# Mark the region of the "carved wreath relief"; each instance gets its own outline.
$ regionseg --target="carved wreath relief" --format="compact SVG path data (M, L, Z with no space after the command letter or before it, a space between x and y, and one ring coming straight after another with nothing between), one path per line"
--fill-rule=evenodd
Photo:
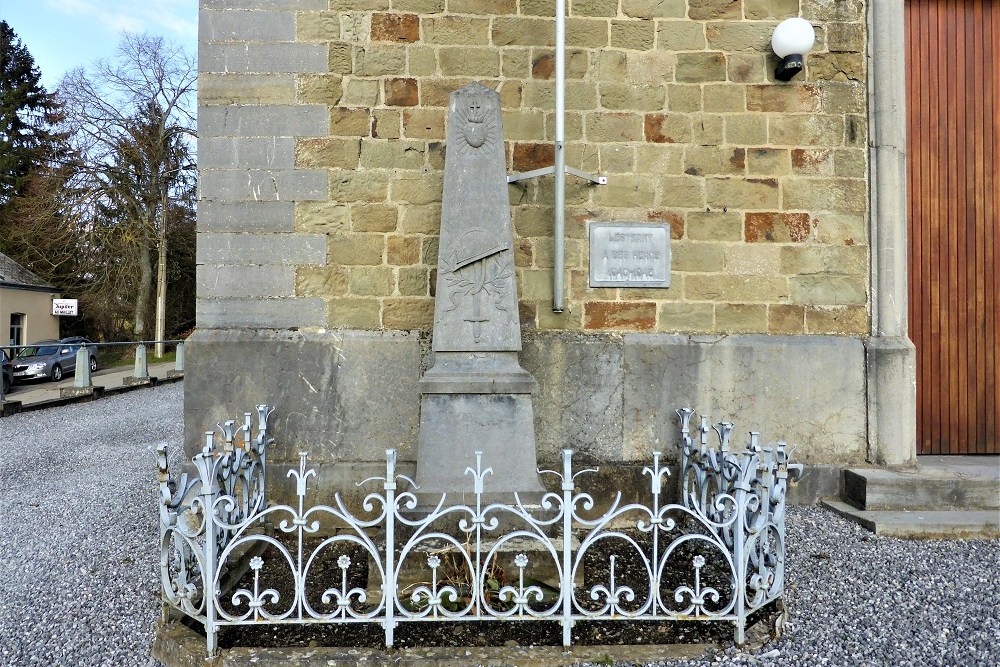
M494 232L484 229L474 228L454 240L441 255L440 270L449 289L450 306L442 312L450 312L459 307L459 296L471 297L471 314L463 320L471 325L474 342L481 343L483 324L492 320L483 310L482 298L490 299L497 311L506 312L507 308L504 303L504 291L513 275L510 245Z

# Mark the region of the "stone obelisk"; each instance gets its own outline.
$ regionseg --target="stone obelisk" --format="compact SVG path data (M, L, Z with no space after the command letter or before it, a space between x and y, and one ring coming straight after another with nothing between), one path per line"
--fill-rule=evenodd
M420 381L421 407L417 468L418 492L429 499L445 491L451 496L472 490L473 480L465 471L476 466L475 451L483 451L483 468L493 468L484 481L485 494L510 496L511 491L533 498L544 491L536 471L536 451L531 394L537 383L518 361L521 342L515 276L511 215L508 197L499 94L474 82L451 94L448 121L433 340L433 364Z

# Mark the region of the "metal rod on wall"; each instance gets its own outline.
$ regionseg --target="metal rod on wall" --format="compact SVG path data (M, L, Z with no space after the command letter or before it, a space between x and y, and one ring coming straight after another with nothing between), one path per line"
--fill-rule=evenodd
M553 290L552 311L558 313L564 312L565 272L565 181L567 173L578 177L597 185L605 185L608 181L607 177L583 172L575 168L566 166L565 145L565 71L566 0L556 0L555 11L556 34L555 39L555 118L554 141L555 146L553 166L520 173L510 173L507 178L508 183L513 183L550 174L554 176L554 220L553 237L554 243Z
M553 294L552 310L558 314L564 311L565 236L565 162L564 139L565 91L565 0L556 0L555 83L555 124L554 187L554 249Z

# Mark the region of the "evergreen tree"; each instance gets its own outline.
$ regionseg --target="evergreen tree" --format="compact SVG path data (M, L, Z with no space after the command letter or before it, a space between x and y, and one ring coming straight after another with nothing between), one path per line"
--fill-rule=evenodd
M0 211L14 198L23 192L32 170L52 157L54 151L53 144L60 140L51 129L51 124L57 121L59 106L55 98L40 83L40 73L33 58L6 21L0 21Z

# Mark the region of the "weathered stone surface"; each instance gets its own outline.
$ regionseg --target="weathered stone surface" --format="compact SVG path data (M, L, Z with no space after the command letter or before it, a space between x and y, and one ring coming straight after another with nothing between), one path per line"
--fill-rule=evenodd
M297 461L299 451L308 451L317 462L378 461L388 446L397 447L401 460L413 460L413 448L416 441L420 352L417 335L344 331L312 333L234 329L229 331L198 331L186 343L185 412L186 448L192 454L201 447L200 433L225 416L241 415L250 406L265 403L275 406L272 426L279 439L268 453L269 462ZM220 372L226 376L226 391L218 391Z
M688 141L691 136L691 121L689 117L684 115L655 113L657 114L647 114L644 118L644 133L647 141L655 143L682 143Z
M536 411L535 426L539 460L558 461L562 449L571 448L580 453L606 460L621 460L622 392L624 373L622 362L622 339L617 336L587 336L576 334L548 333L526 337L521 358L523 365L538 381L541 389L535 396Z
M773 24L764 23L737 22L715 22L706 24L706 35L709 48L732 53L743 51L766 52L770 51L770 42L774 29Z
M516 354L522 347L515 280L512 227L507 188L499 94L475 82L451 94L433 325L434 364L421 378L421 410L416 482L430 496L464 487L465 468L474 461L474 451L482 451L492 471L486 491L540 494L543 489L536 473L536 457L531 393L537 384L518 363ZM400 300L393 308L430 305L426 300Z
M760 431L762 443L782 440L800 445L795 459L809 463L864 461L867 423L863 398L865 394L865 352L861 341L852 338L812 336L764 336L696 337L653 335L625 335L624 362L629 371L625 377L624 400L624 446L629 458L641 458L654 448L669 451L676 440L676 407L693 407L711 416L711 422L728 421L736 423L735 445L745 444L747 430Z
M483 452L483 468L492 467L492 473L485 478L484 489L486 493L541 493L543 489L535 471L535 442L533 426L534 420L530 394L490 393L465 393L461 394L424 394L421 399L420 440L417 462L417 481L421 492L436 501L440 493L447 492L458 499L462 495L453 493L458 489L468 489L469 483L465 468L476 466L476 452ZM434 449L433 456L425 454L432 442Z
M296 268L296 294L300 296L317 296L326 298L343 295L347 293L349 282L348 268L338 266L325 266L319 267L306 266Z
M295 229L295 203L282 201L255 201L229 202L211 201L203 199L198 203L198 224L200 232L289 232Z
M372 15L371 34L373 40L380 41L403 42L416 42L420 39L419 26L419 16L415 14L399 14L377 13Z
M627 17L645 19L668 18L683 18L686 14L686 0L622 0L621 5L622 11Z
M295 40L295 15L290 12L260 11L249 12L233 11L215 12L207 11L200 14L198 40L204 42L227 41L250 42L290 42Z
M460 16L442 16L423 19L421 23L425 43L439 45L457 44L462 45L477 44L486 45L489 40L490 21L486 19ZM496 38L498 28L494 27L494 44L503 45ZM509 20L504 18L497 18L494 24Z
M199 264L235 264L252 265L271 264L275 265L324 264L326 240L322 235L302 234L256 234L204 233L199 235L197 258Z
M589 329L611 329L648 331L655 329L656 311L655 303L649 302L598 302L588 302L585 306L585 327Z
M768 308L768 333L775 334L799 334L804 333L804 320L805 308L799 305L789 304L770 304ZM832 333L827 330L821 333Z
M664 303L660 305L658 313L659 323L659 329L668 332L711 332L714 328L714 304L685 302L686 303Z
M198 125L199 136L206 137L224 136L259 137L275 137L324 136L328 129L329 119L326 107L318 105L269 105L265 106L207 106L199 108Z
M516 308L511 217L506 184L506 172L498 94L478 84L473 84L455 92L449 121L441 225L441 235L434 334L434 351L516 351L520 349L520 334Z
M836 275L811 275L809 276L794 276L789 279L791 300L795 303L838 305L861 305L867 303L867 281L861 277Z
M314 44L290 43L264 43L256 44L249 50L245 44L235 43L204 43L200 46L198 55L199 71L218 73L292 73L323 72L327 70L329 54L325 46Z
M647 50L653 48L655 37L655 27L652 22L644 21L613 21L610 26L610 44L612 48L636 50Z
M678 82L700 83L710 81L724 81L726 77L726 56L720 52L685 52L677 55L677 66L675 75Z
M755 20L770 19L782 20L785 18L798 15L800 2L797 0L744 0L744 14L746 18Z
M214 74L202 73L198 80L198 100L201 105L248 104L258 105L265 104L287 105L295 102L295 74Z
M913 462L916 457L916 385L914 381L916 357L915 347L908 338L873 336L866 342L867 354L867 403L870 414L869 424L870 460L885 465L901 465Z
M256 299L252 298L198 298L196 305L196 322L199 330L212 329L227 329L251 327L266 329L315 328L324 326L324 300L317 298L288 297L284 298Z
M715 305L715 330L721 333L767 333L767 306L763 304L723 304Z
M501 61L499 51L477 48L445 47L438 50L438 61L442 74L446 76L457 75L480 77L495 77L499 75Z
M295 153L296 166L308 168L320 167L350 169L357 167L359 159L361 146L361 140L357 138L325 138L323 139L303 139L297 143Z
M369 77L385 75L401 75L405 73L406 61L406 51L404 47L392 45L370 45L356 51L355 56L354 70L357 75Z
M297 86L296 99L299 103L335 105L342 99L342 77L338 74L305 74L297 77Z
M745 218L744 239L749 242L802 242L808 240L810 233L810 221L809 214L803 213L751 213L747 212Z
M852 306L810 306L805 309L806 321L805 333L813 334L840 334L863 335L870 331L870 315L865 305L854 305Z
M203 298L238 297L276 297L293 296L295 292L295 273L293 267L287 266L219 266L201 265L197 267L196 276L198 295Z
M730 275L701 275L688 275L685 280L685 295L688 299L710 301L775 302L786 302L789 298L790 291L787 277L782 276Z
M202 170L199 185L202 197L220 201L265 201L270 200L301 201L320 200L325 199L328 190L327 175L325 171L305 169L279 169L270 171L244 170Z
M737 19L741 18L742 8L742 0L689 0L688 17L695 20L730 19Z

